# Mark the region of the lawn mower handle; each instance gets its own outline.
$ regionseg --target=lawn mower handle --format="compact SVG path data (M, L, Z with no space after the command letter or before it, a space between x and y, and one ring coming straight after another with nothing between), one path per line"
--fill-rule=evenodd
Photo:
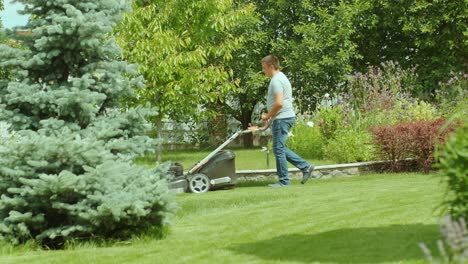
M253 130L247 129L248 130L244 130L240 133L245 134L250 133L258 131L265 131L270 125L270 121L264 121L263 126L260 128L255 129L257 130Z
M242 134L251 133L254 131L248 129L246 130L241 130L237 132L231 136L223 143L206 157L191 168L188 173L191 174L195 173L199 168L205 164L217 153L235 139ZM269 122L268 121L264 121L264 126L261 128L259 128L255 131L262 131L266 130L269 126Z

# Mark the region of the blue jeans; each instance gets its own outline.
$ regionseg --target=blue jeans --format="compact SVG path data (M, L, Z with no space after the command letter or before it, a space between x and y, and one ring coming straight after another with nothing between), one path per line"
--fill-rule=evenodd
M272 130L273 138L273 152L275 156L276 162L277 173L281 184L287 185L290 183L288 175L288 168L287 163L288 161L292 164L299 169L303 171L308 168L310 164L302 158L288 148L286 146L286 142L289 132L295 121L294 117L290 118L278 119L273 120Z

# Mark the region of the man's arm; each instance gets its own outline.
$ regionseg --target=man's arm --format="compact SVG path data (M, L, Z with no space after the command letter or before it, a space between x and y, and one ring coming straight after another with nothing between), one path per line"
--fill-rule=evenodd
M270 119L275 116L278 112L283 106L284 101L283 98L283 92L278 92L274 94L275 98L275 101L270 111L267 113L262 114L262 120L266 121Z

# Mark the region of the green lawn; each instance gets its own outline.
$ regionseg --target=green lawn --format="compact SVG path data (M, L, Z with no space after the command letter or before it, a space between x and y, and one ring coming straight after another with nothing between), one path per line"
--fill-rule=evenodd
M176 197L181 209L173 220L167 238L160 240L145 238L98 247L91 244L80 244L66 250L46 251L0 246L0 263L194 263L425 263L417 242L426 242L433 249L439 233L437 223L440 217L434 210L440 203L443 196L444 187L436 175L408 174L381 174L339 179L311 180L304 186L295 181L291 187L277 189L260 186L241 187L230 190L216 191L203 194L181 194Z
M246 170L269 169L267 168L274 169L276 165L274 157L272 151L269 156L270 163L268 168L267 166L266 157L266 153L261 151L261 149L234 149L233 151L236 156L236 170ZM180 151L165 151L162 155L162 161L173 161L181 163L185 171L189 169L197 162L200 161L208 155L212 150L199 151L197 150L182 150ZM148 156L138 159L138 163L149 165L154 164L155 157L151 156ZM307 160L316 165L325 165L334 164L332 161L326 160ZM290 163L289 167L293 167Z

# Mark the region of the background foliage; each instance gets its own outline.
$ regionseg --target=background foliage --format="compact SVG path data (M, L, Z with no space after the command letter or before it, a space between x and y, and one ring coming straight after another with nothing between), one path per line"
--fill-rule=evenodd
M136 91L136 96L132 97L135 104L144 104L148 103L158 108L158 112L154 114L156 120L161 120L168 117L177 121L192 119L199 120L203 117L208 117L213 114L214 109L206 106L214 104L219 100L223 101L227 93L232 91L236 88L230 80L233 74L232 70L226 66L233 58L233 52L239 49L244 40L243 36L231 33L252 13L252 7L247 6L242 8L234 5L231 0L216 1L212 0L194 1L171 0L167 1L153 0L151 1L135 1L133 5L133 12L127 13L115 32L119 45L124 49L124 58L139 65L139 69L146 81L146 85Z
M467 48L466 36L467 12L467 2L462 0L450 1L328 0L275 1L269 0L226 0L219 2L206 0L197 1L135 1L133 14L128 14L116 33L126 58L133 62L138 62L147 81L147 86L137 92L135 103L149 103L160 108L158 118L166 116L177 120L202 117L206 114L215 113L234 117L244 129L256 119L257 112L262 111L268 81L260 72L260 59L269 53L278 55L282 63L282 69L292 82L298 113L309 114L317 110L325 94L336 96L343 92L357 96L356 92L365 85L357 83L357 89L353 89L353 83L363 81L379 81L379 75L392 74L399 83L383 77L392 96L412 98L419 106L441 100L443 94L450 90L443 87L454 75L466 77L467 65L465 60ZM244 147L253 147L252 137L246 137ZM366 88L360 93L365 94L373 93ZM375 91L381 88L373 86Z

